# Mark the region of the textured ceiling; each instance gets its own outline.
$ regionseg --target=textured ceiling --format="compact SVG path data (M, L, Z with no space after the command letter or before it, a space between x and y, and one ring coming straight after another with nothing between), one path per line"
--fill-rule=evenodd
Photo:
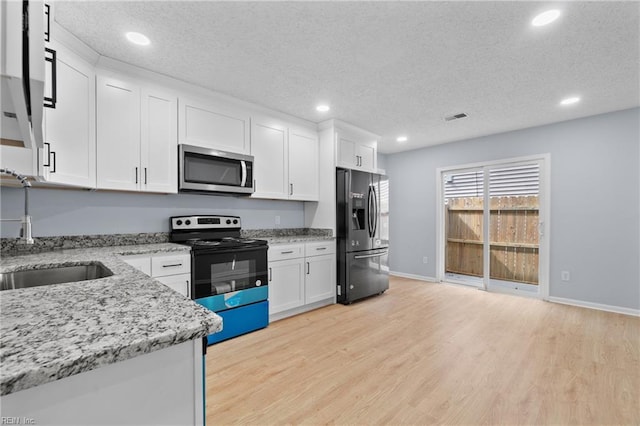
M111 1L69 2L55 1L55 20L101 54L315 122L335 117L383 136L378 149L387 153L576 118L640 105L640 2L195 2L185 1L129 2ZM560 19L547 27L534 28L529 23L536 14L552 7L563 10ZM146 48L132 45L123 37L126 30L145 33L153 43ZM569 107L559 107L559 100L573 94L581 96L583 101ZM331 104L331 112L323 114L314 111L320 100ZM445 123L444 116L465 112L469 118ZM402 145L394 140L402 133L410 139Z

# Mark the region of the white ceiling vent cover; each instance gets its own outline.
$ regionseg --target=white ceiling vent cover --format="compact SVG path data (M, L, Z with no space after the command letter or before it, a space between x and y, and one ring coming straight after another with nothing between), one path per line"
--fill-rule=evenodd
M445 117L444 119L446 122L456 120L468 117L466 113L459 113L449 116Z

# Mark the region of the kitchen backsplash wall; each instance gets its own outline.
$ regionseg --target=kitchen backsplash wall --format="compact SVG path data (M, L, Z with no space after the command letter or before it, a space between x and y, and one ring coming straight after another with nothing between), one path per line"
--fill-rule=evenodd
M197 214L220 214L237 215L241 217L243 229L286 228L304 228L304 202L252 199L241 197L183 194L153 194L32 188L29 195L34 237L43 236L112 234L135 233L169 232L169 216ZM24 193L22 188L2 187L0 191L1 218L20 218L24 213ZM19 222L2 222L0 236L4 238L17 237L20 229ZM276 225L276 216L280 218Z

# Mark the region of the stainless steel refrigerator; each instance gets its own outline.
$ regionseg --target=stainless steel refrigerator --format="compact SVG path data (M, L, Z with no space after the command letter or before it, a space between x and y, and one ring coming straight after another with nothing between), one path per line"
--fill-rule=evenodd
M338 245L337 276L337 301L345 304L374 295L381 294L389 288L388 270L389 230L389 184L387 176L347 169L337 169L336 182L337 188L337 241Z

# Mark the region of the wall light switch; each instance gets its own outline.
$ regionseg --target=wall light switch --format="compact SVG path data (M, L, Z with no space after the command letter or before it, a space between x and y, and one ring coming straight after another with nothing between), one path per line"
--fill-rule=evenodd
M561 280L564 281L570 281L570 272L568 271L561 271Z
M428 262L428 257L426 256L424 257L423 258L423 264L427 264Z
M280 225L280 216L278 215L276 216L275 217L275 223L276 225Z

